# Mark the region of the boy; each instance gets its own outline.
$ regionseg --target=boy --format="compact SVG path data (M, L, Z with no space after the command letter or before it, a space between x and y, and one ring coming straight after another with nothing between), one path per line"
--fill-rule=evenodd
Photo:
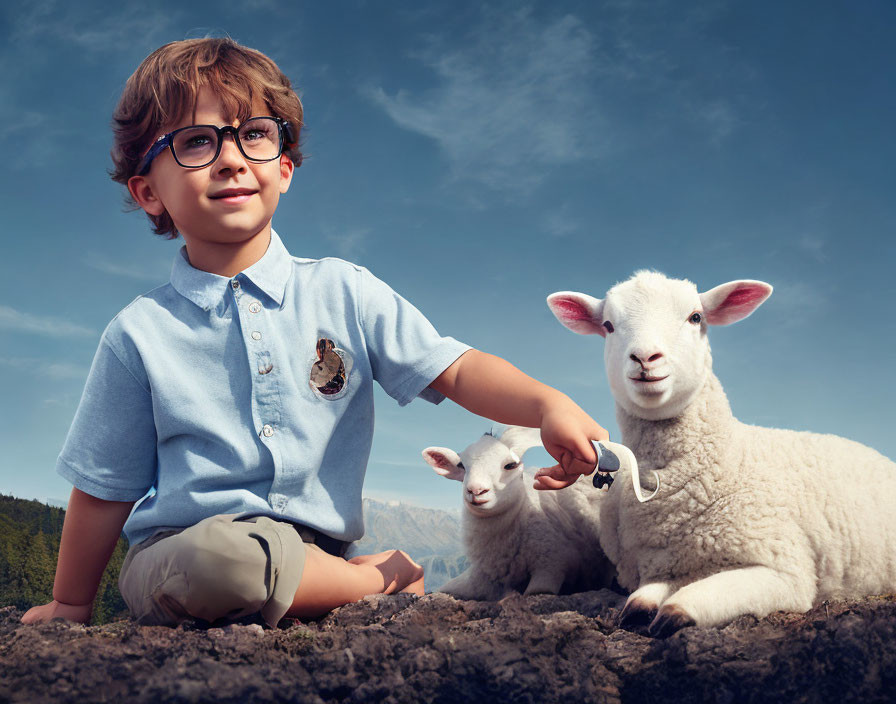
M540 427L546 448L559 462L540 483L554 489L593 469L595 458L590 441L608 438L606 432L563 394L532 379L500 359L439 335L419 312L363 268L336 259L308 260L291 257L270 225L275 209L301 159L298 143L303 108L290 83L269 58L228 39L201 39L170 43L150 55L128 81L115 114L114 179L126 185L133 200L151 218L156 233L185 239L167 284L136 299L112 320L103 335L56 470L74 484L65 522L51 603L30 609L21 620L29 624L57 617L88 623L100 578L123 526L131 546L119 577L122 595L139 623L172 625L188 617L214 621L259 613L273 627L283 616L312 617L370 593L423 592L423 570L398 550L344 561L345 546L362 536L361 489L373 431L372 384L374 379L403 406L417 396L438 403L446 396L473 412L503 423Z

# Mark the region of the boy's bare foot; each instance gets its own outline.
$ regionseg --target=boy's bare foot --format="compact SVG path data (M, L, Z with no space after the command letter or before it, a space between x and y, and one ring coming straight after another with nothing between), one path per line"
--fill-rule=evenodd
M407 553L399 550L389 550L378 554L358 556L349 560L353 564L374 566L383 574L384 586L383 593L388 594L399 592L407 592L423 596L423 587L424 571L422 566L413 561Z

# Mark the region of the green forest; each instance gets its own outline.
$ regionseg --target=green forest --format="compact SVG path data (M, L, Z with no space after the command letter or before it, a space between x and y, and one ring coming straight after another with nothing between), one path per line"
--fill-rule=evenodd
M51 601L57 557L65 514L64 510L38 502L0 494L0 606L13 605L23 610ZM96 625L127 617L128 612L117 586L118 576L128 549L128 542L121 536L102 578L94 605L92 623Z

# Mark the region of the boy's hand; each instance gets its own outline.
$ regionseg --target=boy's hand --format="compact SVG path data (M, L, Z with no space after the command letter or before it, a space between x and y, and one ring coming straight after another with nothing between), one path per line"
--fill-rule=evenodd
M547 452L558 461L557 465L540 469L536 472L534 487L539 490L552 490L564 488L574 483L580 475L589 474L595 470L597 458L591 441L609 440L608 432L571 401L565 402L556 404L543 414L541 426L542 441Z
M93 604L77 605L64 604L54 600L47 604L33 607L26 612L21 619L22 624L32 624L48 622L54 618L63 618L67 620L85 624L89 623L92 612Z

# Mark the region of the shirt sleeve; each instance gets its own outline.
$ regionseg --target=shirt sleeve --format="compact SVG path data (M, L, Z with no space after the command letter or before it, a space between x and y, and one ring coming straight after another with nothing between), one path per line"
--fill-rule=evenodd
M104 335L97 349L79 405L56 465L56 471L80 490L98 498L113 501L137 501L145 495L155 482L157 462L155 429L151 393L122 362Z
M418 396L432 403L440 403L445 397L433 389L428 388L430 383L471 347L451 337L442 337L421 312L366 269L361 268L360 290L361 318L374 377L386 392L403 406Z

